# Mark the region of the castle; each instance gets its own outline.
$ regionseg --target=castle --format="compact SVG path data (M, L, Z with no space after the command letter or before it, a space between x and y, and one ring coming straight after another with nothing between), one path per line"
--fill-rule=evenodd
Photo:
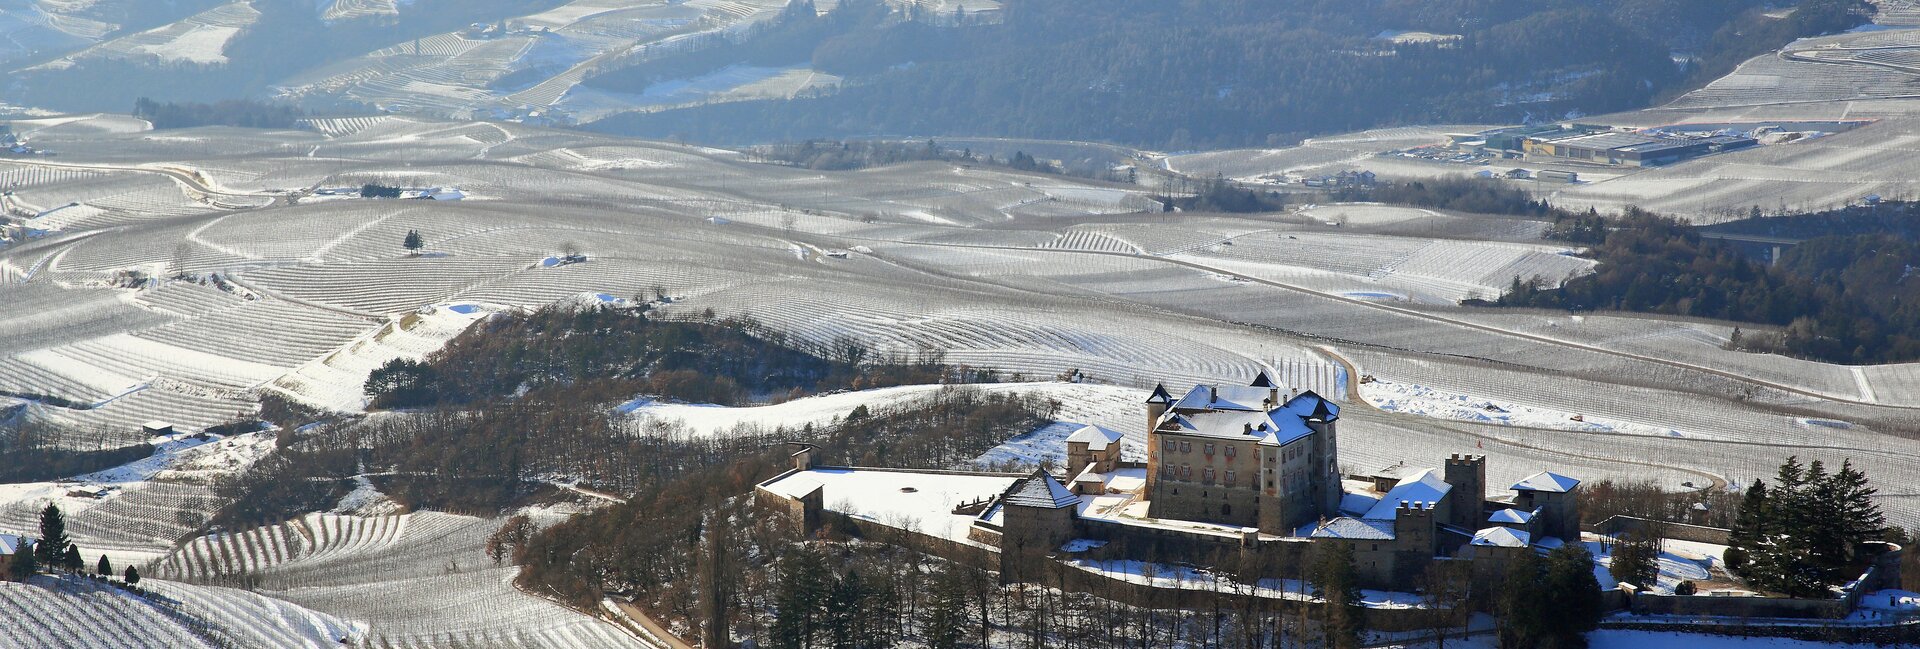
M1409 589L1428 564L1440 558L1472 560L1476 569L1495 569L1518 552L1580 539L1579 480L1545 471L1511 485L1512 496L1489 500L1485 456L1454 454L1438 468L1388 467L1367 475L1341 476L1338 454L1339 405L1311 391L1285 392L1263 372L1248 385L1196 385L1177 399L1161 385L1145 401L1146 462L1124 460L1125 433L1088 425L1065 438L1065 474L1039 470L1024 474L821 467L810 448L796 452L794 469L758 486L807 527L817 525L826 502L835 502L867 522L908 521L946 552L991 552L1011 579L1022 573L1017 563L1095 550L1147 561L1186 562L1222 551L1238 552L1243 565L1297 565L1314 544L1349 544L1363 585L1374 588Z

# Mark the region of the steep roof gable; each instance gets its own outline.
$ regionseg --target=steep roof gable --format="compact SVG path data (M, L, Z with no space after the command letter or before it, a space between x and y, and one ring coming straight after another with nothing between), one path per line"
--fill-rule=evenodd
M1112 444L1119 442L1124 437L1121 433L1095 425L1086 425L1073 433L1065 441L1070 442L1083 442L1088 444L1088 449L1094 451L1104 450Z
M1477 531L1470 544L1477 546L1506 547L1524 548L1530 546L1530 534L1525 531L1502 527L1490 527Z
M1076 506L1080 499L1049 474L1043 471L1037 470L1032 475L1021 479L1009 487L1003 498L1004 503L1008 505L1057 509Z
M1571 491L1580 484L1580 480L1544 471L1530 476L1515 484L1511 488L1517 491L1526 491L1564 493Z

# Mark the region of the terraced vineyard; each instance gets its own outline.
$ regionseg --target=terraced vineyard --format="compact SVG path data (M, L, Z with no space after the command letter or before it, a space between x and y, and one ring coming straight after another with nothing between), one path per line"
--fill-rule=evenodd
M156 570L168 578L201 583L248 582L265 594L365 621L369 646L416 647L458 646L585 647L645 647L635 638L592 618L518 591L509 583L517 569L493 566L482 552L485 537L501 524L496 520L424 512L404 515L368 518L315 513L287 523L242 532L197 538L170 555Z
M739 153L500 124L448 123L398 117L313 120L311 131L175 130L155 136L108 117L31 123L59 160L11 160L3 170L48 196L101 196L131 185L168 186L171 193L71 214L62 227L0 248L0 394L30 417L82 430L59 443L83 449L142 442L138 424L159 418L190 432L252 414L269 391L326 410L360 413L367 373L393 358L421 358L489 314L552 305L653 304L664 317L749 316L807 346L859 343L883 355L943 354L946 361L1038 381L1073 372L1114 389L1244 380L1261 370L1346 403L1353 432L1342 453L1354 467L1484 449L1504 471L1556 466L1594 476L1648 475L1670 486L1745 483L1789 455L1856 460L1883 487L1881 503L1897 522L1920 522L1911 469L1920 453L1920 364L1853 368L1724 351L1732 324L1655 318L1463 309L1455 300L1497 292L1516 276L1561 280L1592 265L1536 238L1543 222L1381 206L1327 205L1274 215L1160 213L1149 188L930 161L835 173L756 163ZM74 501L73 527L83 544L138 561L161 560L160 574L194 583L255 585L274 598L366 625L370 646L630 646L622 631L512 589L512 569L491 566L476 548L497 521L426 513L384 519L318 514L270 527L200 536L220 466L245 466L254 455L238 454L101 500ZM1908 182L1886 166L1920 141L1893 118L1846 133L1564 187L1564 200L1610 200L1607 193L1710 185L1700 170L1745 174L1754 185L1827 182L1858 188ZM375 181L462 190L463 200L375 200L329 191ZM1062 411L1137 433L1137 411L1105 392ZM65 498L48 483L0 508L0 529L29 529L41 501ZM1311 145L1349 151L1432 136L1421 129L1325 139ZM418 252L400 245L410 230L425 240ZM466 45L423 38L424 49Z

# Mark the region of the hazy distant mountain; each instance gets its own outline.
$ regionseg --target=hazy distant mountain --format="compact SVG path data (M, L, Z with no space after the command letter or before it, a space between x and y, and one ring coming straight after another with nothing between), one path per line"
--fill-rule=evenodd
M59 109L124 111L140 96L163 100L282 99L321 113L378 112L591 124L608 132L722 142L885 134L975 135L1099 140L1170 149L1278 143L1311 134L1392 124L1550 119L1638 107L1723 74L1738 62L1800 36L1844 29L1865 20L1873 9L1860 0L1809 0L1787 12L1759 0L1581 0L1547 3L1500 0L1224 0L1199 11L1180 3L1128 0L1087 4L1013 0L891 1L693 0L649 3L620 0L212 0L65 2L12 0L0 5L0 59L10 72L0 100Z

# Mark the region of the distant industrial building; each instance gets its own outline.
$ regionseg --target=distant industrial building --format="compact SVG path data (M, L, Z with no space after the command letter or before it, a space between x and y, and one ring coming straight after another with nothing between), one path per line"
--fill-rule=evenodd
M1739 135L1683 135L1660 132L1638 132L1615 130L1592 125L1569 124L1565 125L1519 127L1495 130L1482 135L1487 149L1521 153L1529 157L1551 158L1607 165L1648 167L1666 165L1697 157L1754 146L1759 142L1753 138Z

